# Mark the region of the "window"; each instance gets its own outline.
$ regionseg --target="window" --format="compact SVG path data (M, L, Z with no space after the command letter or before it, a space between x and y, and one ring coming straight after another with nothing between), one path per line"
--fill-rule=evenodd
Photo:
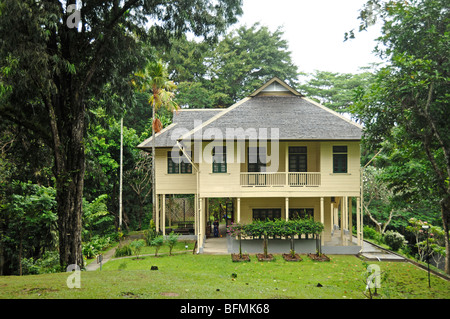
M281 209L253 209L253 220L264 220L262 221L269 220L280 219L281 217Z
M292 208L294 209L289 209L289 219L308 218L313 218L314 214L314 209L312 208Z
M347 164L347 146L333 146L333 173L347 173L348 169Z
M266 170L266 148L264 147L249 147L248 150L248 172L265 172Z
M226 147L224 146L218 146L213 148L212 153L212 165L213 173L226 173L227 171L226 151Z
M307 148L305 147L289 147L289 172L307 172Z
M175 152L169 151L167 156L168 160L168 174L191 174L192 172L192 166L191 164L181 151L177 152L179 153L175 155L172 153L177 153ZM189 155L190 157L190 152L187 152Z

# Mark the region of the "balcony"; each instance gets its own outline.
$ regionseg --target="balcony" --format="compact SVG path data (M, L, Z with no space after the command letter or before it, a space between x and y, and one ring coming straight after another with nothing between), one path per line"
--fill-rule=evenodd
M258 173L250 172L246 172L244 173L240 173L240 185L246 187L266 187L279 186L302 187L317 187L321 185L321 172L256 172Z

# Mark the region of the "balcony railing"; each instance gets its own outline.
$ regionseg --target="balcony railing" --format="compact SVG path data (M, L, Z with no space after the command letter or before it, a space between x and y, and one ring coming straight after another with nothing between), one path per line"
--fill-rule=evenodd
M245 172L240 174L240 185L243 186L295 186L299 187L304 186L320 186L321 182L321 177L320 172L261 172L257 173L249 172Z

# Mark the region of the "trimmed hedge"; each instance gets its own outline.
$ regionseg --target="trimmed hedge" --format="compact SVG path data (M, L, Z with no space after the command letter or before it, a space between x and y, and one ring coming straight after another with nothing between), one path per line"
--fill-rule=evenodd
M240 235L246 237L260 237L264 236L273 237L286 237L298 235L318 235L323 231L324 227L322 223L315 221L311 218L307 219L295 219L286 221L281 219L261 221L254 221L250 224L233 224L228 227L228 232L232 235Z

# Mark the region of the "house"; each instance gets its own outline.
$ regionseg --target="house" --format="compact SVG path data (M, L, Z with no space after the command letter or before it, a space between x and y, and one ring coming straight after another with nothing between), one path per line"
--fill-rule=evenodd
M173 123L155 135L156 159L156 213L154 217L158 230L166 232L166 197L173 194L190 194L195 196L195 233L200 253L205 243L208 224L208 198L232 198L231 220L236 223L249 223L256 219L311 217L324 224L325 229L321 237L324 248L335 247L330 252L347 251L358 252L362 244L360 145L362 127L337 113L307 98L278 78L273 78L249 96L225 109L182 109L174 114ZM137 146L141 149L151 152L154 139L150 138ZM357 231L356 241L352 239L350 231L353 225ZM356 225L351 221L356 214Z

